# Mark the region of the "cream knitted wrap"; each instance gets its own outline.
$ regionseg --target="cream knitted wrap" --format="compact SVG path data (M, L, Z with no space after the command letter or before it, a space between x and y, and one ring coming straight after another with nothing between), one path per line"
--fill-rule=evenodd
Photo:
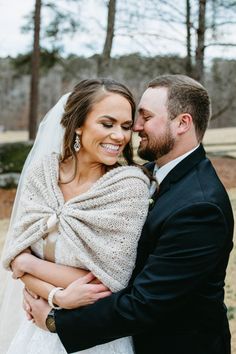
M57 154L45 157L42 161L32 167L26 179L16 223L13 227L11 238L6 250L3 261L4 268L8 268L12 260L21 252L45 236L49 232L47 220L56 218L58 229L58 237L63 237L75 253L80 265L89 270L107 286L113 291L118 291L127 285L135 264L137 245L148 210L149 186L149 180L139 168L132 166L126 166L115 168L103 175L88 191L65 202L61 191L58 185L58 174L59 166Z

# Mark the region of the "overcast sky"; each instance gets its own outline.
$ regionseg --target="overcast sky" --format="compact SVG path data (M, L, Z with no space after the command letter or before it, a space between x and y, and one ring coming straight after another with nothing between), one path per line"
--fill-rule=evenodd
M34 8L35 0L0 0L0 43L1 41L0 50L0 57L4 57L8 55L12 56L16 56L17 54L26 52L30 50L32 45L32 34L26 34L21 32L21 27L26 23L25 16L29 14ZM91 50L89 50L88 36L84 33L85 34L80 34L80 36L76 38L77 44L79 39L80 45L84 55L90 54ZM76 42L72 39L67 37L64 44L66 53L74 52L79 54L79 49L76 48L74 44ZM90 13L91 9L91 6L95 4L95 1L88 0L86 7ZM96 7L94 12L99 15L103 9L101 6L96 6ZM66 1L60 0L60 5L66 9L67 3ZM44 14L45 16L45 10L42 14L42 20L45 21ZM98 5L99 0L97 2Z
M16 56L17 54L26 52L31 49L32 41L32 36L21 32L21 26L25 24L26 21L24 17L34 9L35 0L0 0L0 57L11 56ZM74 53L80 55L88 56L100 52L104 42L105 36L104 28L106 27L106 20L107 12L103 0L86 0L86 6L79 8L80 17L86 27L86 31L79 32L74 38L70 38L70 36L64 36L64 40L63 44L65 49L65 54ZM117 36L114 38L113 55L140 51L149 54L147 49L142 48L137 37L132 41L125 36ZM69 5L72 12L77 13L78 9L77 4L68 4L66 0L59 0L60 8L68 8ZM42 16L42 20L46 22L45 15L49 14L43 9Z
M18 53L26 50L30 39L28 35L22 35L20 31L20 27L24 22L23 16L28 13L32 10L33 2L32 0L0 0L0 55L2 57L9 55L14 56Z
M161 40L153 37L144 37L136 34L132 39L126 36L122 33L122 29L117 29L117 34L114 39L112 55L120 55L132 52L140 52L146 55L169 54L174 54L185 55L185 32L181 28L173 33L170 32L170 24L160 24L149 20L145 21L141 19L139 26L140 32L161 33L167 34L165 40ZM20 53L25 53L31 49L32 41L32 36L29 34L22 34L20 28L25 22L24 16L30 13L34 7L35 0L0 0L0 57L11 56L15 56ZM73 53L86 56L101 52L104 40L104 29L106 25L106 8L101 4L105 3L101 0L86 0L86 7L80 8L80 15L88 29L84 32L80 32L73 38L65 37L64 43L65 54ZM208 59L214 56L223 56L227 58L236 57L236 48L228 48L212 47L205 52ZM57 0L61 7L66 9L67 4L66 0ZM139 0L139 7L146 2L144 0ZM174 34L176 41L172 40ZM183 0L179 0L183 6ZM119 5L123 1L118 1ZM74 12L79 11L74 8ZM44 15L44 22L46 16Z

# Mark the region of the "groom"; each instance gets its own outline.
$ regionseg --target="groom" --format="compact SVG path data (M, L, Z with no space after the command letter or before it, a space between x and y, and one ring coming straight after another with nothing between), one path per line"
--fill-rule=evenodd
M139 243L136 266L129 286L123 290L93 304L79 309L55 311L48 316L50 308L46 302L33 299L27 294L25 296L31 307L36 324L44 328L46 317L50 320L66 349L69 353L81 350L125 336L133 336L136 354L156 353L163 354L230 354L230 335L224 300L224 280L230 252L232 248L233 226L233 215L228 197L210 162L206 157L204 149L201 143L207 126L210 114L210 102L206 89L191 78L181 75L163 75L150 82L140 101L134 131L138 132L141 139L138 152L144 160L154 161L147 165L160 185L157 191L153 186L153 201Z

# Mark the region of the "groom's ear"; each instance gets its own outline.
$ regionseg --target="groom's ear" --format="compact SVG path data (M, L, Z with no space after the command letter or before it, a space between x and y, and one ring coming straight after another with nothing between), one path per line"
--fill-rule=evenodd
M177 118L177 131L180 135L185 133L191 129L193 125L193 123L192 116L188 113L181 113Z

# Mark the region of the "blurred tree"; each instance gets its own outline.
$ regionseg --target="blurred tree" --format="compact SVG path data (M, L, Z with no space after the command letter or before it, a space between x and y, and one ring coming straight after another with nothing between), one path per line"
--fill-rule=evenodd
M41 11L41 4L42 6L41 0L35 0L34 21L34 33L33 50L32 54L31 75L30 95L29 118L28 123L29 135L29 139L31 140L35 139L37 123L38 102L39 98L39 73L40 51L40 33Z
M80 10L79 6L84 4L86 2L83 0L66 0L67 5L75 3L78 7L75 12L73 7L66 8L58 1L56 2L51 0L46 2L45 0L44 9L50 10L51 19L48 24L43 27L43 31L42 35L45 40L49 42L49 46L48 51L60 54L63 52L64 48L62 44L63 39L64 35L68 35L72 36L79 31L78 30L82 31L83 29L80 17Z
M40 63L40 67L45 73L57 63L61 63L61 56L64 50L62 43L64 35L68 35L72 36L79 30L84 31L79 17L80 10L74 11L67 8L62 7L59 0L55 6L55 2L51 1L41 0L42 4L41 6L43 14L41 22L40 35L41 40ZM30 71L29 68L32 51L24 54L20 54L15 58L12 59L12 63L18 74L24 74ZM34 11L25 16L26 21L24 25L21 29L23 33L30 33L34 31L33 25ZM67 0L66 3L74 3L78 5L82 5L84 0Z
M47 74L49 69L51 69L56 63L60 63L61 58L59 53L57 49L53 50L49 50L45 48L40 47L40 73L43 74ZM31 72L31 66L30 64L32 55L32 51L24 54L19 54L16 58L11 58L11 64L15 71L15 76L17 77L23 75L30 74Z
M168 40L174 43L178 41L181 45L181 33L185 33L185 41L182 40L182 44L185 48L186 54L186 64L185 68L186 74L197 79L198 81L203 82L204 78L204 55L205 45L206 23L206 6L207 0L187 0L179 6L178 6L169 0L159 0L159 5L155 11L157 19L161 23L170 25L169 30L172 35L168 35ZM162 35L158 34L160 38Z
M206 6L207 0L199 0L198 3L198 17L197 38L197 43L195 57L195 71L194 75L195 79L202 83L204 82L204 60L205 42L206 22Z
M27 60L31 58L31 67L30 71L31 75L30 98L29 117L29 139L34 139L36 134L38 116L37 118L39 95L39 80L40 58L44 68L48 69L61 60L60 53L64 50L61 42L63 34L74 34L80 27L80 23L78 20L77 15L57 6L54 1L47 1L35 0L35 11L27 16L27 21L24 27L22 28L23 32L28 32L33 30L34 36L32 53L27 53L18 57L17 60L13 61L15 68L24 68L27 64ZM52 15L52 19L47 26L42 28L41 19L41 12L42 8L49 9ZM51 49L40 49L40 37L46 38L50 41ZM74 2L79 4L82 0L67 0L67 2Z
M115 25L116 9L116 0L109 0L108 3L108 12L107 21L106 36L102 53L99 57L98 62L98 76L106 76L109 72L109 67L111 55L112 46L113 42Z
M151 80L152 78L165 73L184 73L185 63L185 59L178 56L174 56L144 57L137 53L135 54L112 58L111 61L112 77L117 80L127 84L138 99L145 88L145 84ZM235 93L236 87L236 60L228 60L219 58L214 60L212 68L207 68L204 84L209 91L212 102L213 114L214 119L211 123L211 127L236 126L236 121L235 117L236 107ZM65 59L66 70L58 67L52 68L45 77L41 77L40 87L41 91L39 106L39 115L43 116L56 101L60 95L71 90L78 80L95 77L97 72L97 55L89 58L75 56ZM0 98L1 122L7 129L27 129L27 122L26 118L28 109L27 101L29 84L28 83L28 76L18 77L13 76L14 72L9 64L9 59L0 59Z
M190 0L186 0L186 40L187 55L186 58L186 73L190 76L192 76L193 65L192 64L192 59L191 40L191 25L192 27L191 20L191 2Z
M214 59L213 61L211 78L213 87L211 89L213 111L211 120L220 120L216 125L223 127L226 119L229 121L235 118L229 113L235 110L235 94L234 94L236 86L235 67L235 60L230 60L218 59L221 57L221 53L219 57ZM206 44L206 48L216 47L225 49L236 46L235 40L232 35L232 28L234 28L236 23L236 2L231 0L210 0L211 7L208 11L209 15L208 31L212 33Z
M218 121L210 124L215 127L235 126L235 119L236 103L235 99L236 81L235 71L236 71L236 60L225 60L217 58L219 59L214 59L211 71L211 75L207 81L207 86L209 89L210 95L212 99L212 114L211 121Z
M236 46L235 38L231 36L234 31L236 23L236 2L228 0L208 0L211 7L208 8L208 18L209 16L208 25L208 29L211 34L206 44L207 48L214 46L223 47L232 47Z
M187 0L183 2L174 3L172 0L165 0L153 1L149 0L141 1L138 9L136 3L130 0L125 12L129 14L128 21L120 27L123 31L119 30L119 24L116 32L118 35L129 36L136 42L140 41L140 46L144 49L150 46L158 48L161 54L172 50L174 54L177 46L185 49L186 55L186 73L204 83L204 72L205 52L213 46L224 47L231 47L236 45L234 38L230 34L229 25L236 25L236 19L235 13L236 9L236 1L228 0ZM120 11L118 5L117 18L118 25L120 22ZM147 55L151 54L147 48ZM231 41L227 40L231 37Z
M235 47L236 45L235 39L230 35L232 28L232 26L229 32L229 25L234 26L236 25L236 2L229 0L198 0L198 25L196 30L197 36L197 42L195 58L196 69L194 74L195 78L201 82L204 82L204 63L205 51L213 46L220 47L218 48L226 47ZM192 2L195 0L191 0Z
M40 70L41 75L58 62L63 68L63 72L75 80L80 79L79 73L73 70L76 60L71 56L67 61L63 55L64 48L62 44L64 35L74 35L79 29L80 33L86 29L87 38L85 46L100 54L96 54L95 75L106 76L114 65L114 60L111 60L111 51L114 46L114 38L118 39L115 44L119 44L119 39L123 37L122 45L126 46L130 44L130 52L134 43L139 52L146 53L146 57L152 57L156 66L161 57L178 56L178 48L182 45L182 54L185 49L185 68L173 72L184 72L202 82L204 81L204 65L205 53L210 53L211 47L236 46L226 27L235 23L236 0L188 0L180 2L174 2L170 0L139 0L139 7L136 0L97 0L93 2L99 7L107 4L107 20L105 20L104 10L98 21L98 12L91 14L88 4L83 0L60 0L56 2L51 0L41 0L43 13L41 27L41 36ZM26 54L17 57L14 61L14 65L20 69L22 73L28 72L25 66L30 55ZM32 30L32 14L24 30ZM170 71L166 58L161 65L166 64L164 73ZM76 10L71 6L67 6L70 2L81 8ZM84 75L91 72L85 70ZM106 23L106 29L101 26ZM94 61L91 66L94 70ZM102 39L104 34L104 45Z

